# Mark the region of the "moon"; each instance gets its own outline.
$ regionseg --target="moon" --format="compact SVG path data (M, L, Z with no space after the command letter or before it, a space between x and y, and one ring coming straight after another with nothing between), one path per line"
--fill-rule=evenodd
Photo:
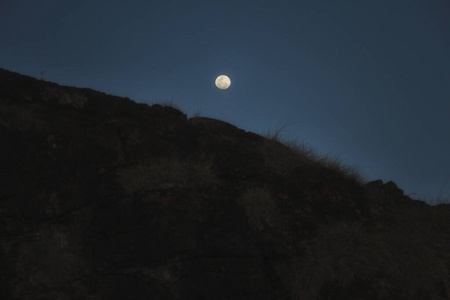
M230 78L228 76L224 75L221 75L216 78L215 83L216 87L223 90L229 88L229 87L231 84Z

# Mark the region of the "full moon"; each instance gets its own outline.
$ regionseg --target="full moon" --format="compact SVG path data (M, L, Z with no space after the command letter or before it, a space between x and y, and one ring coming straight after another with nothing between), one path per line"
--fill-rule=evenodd
M221 75L217 77L215 81L215 85L220 89L228 89L231 84L231 82L228 76L224 75Z

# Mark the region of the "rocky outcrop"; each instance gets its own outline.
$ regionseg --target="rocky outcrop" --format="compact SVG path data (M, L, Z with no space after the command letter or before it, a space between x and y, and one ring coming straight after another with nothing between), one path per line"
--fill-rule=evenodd
M364 184L354 173L301 151L218 120L201 117L189 118L182 112L169 106L138 104L126 98L112 96L92 90L61 86L0 69L0 299L357 299L407 299L447 299L450 285L448 276L450 241L447 223L449 211L444 207L437 211L423 203L404 196L394 183L378 181ZM420 221L410 224L409 215ZM409 262L420 257L420 263Z

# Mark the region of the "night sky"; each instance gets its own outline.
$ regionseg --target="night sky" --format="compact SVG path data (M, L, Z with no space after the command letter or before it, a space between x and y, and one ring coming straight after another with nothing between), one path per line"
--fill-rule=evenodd
M324 154L336 157L346 165L355 165L367 181L381 179L385 182L392 180L412 198L433 201L437 198L450 201L450 2L446 0L386 0L234 1L170 1L28 0L0 0L0 67L38 78L43 74L44 79L63 85L92 88L110 94L127 97L140 103L171 102L190 117L196 113L231 123L247 131L262 133L290 124L283 132L283 137L304 143ZM231 78L231 87L225 90L216 89L214 81L221 73Z

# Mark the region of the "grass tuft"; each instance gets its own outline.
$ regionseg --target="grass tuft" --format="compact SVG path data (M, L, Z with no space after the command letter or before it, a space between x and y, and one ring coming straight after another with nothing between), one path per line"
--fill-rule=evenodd
M248 219L249 224L253 230L258 231L262 230L265 224L269 222L270 218L273 218L276 211L276 199L268 188L262 187L253 187L247 189L236 202L243 206Z

